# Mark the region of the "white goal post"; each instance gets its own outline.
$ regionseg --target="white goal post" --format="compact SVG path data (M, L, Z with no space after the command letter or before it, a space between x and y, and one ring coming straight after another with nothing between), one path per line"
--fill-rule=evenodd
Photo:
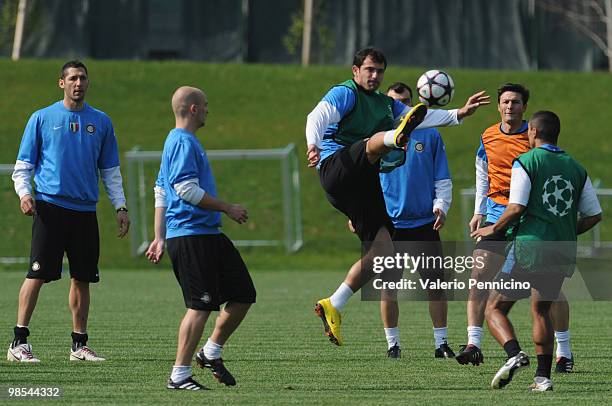
M245 239L233 241L235 245L255 247L268 246L283 246L287 252L295 252L300 249L303 244L302 233L302 224L300 204L300 190L299 169L296 148L294 144L289 144L285 148L267 149L208 150L207 155L211 162L215 161L232 160L280 161L280 177L282 185L282 204L283 230L278 239ZM127 179L127 197L130 210L131 228L131 253L134 257L145 252L150 242L149 239L152 233L153 216L146 213L152 213L153 203L153 188L155 179L147 179L145 175L145 162L155 162L158 169L161 158L161 151L142 151L137 147L125 153L125 163Z

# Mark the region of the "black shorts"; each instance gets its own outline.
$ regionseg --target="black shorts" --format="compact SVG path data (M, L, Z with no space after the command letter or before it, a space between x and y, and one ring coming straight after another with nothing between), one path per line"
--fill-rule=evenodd
M559 296L566 274L562 266L558 272L550 268L548 272L528 272L517 263L511 248L502 268L495 278L495 282L524 282L529 283L530 288L526 289L512 286L505 288L504 287L495 290L510 300L518 300L530 297L532 288L538 292L539 300L544 301L555 301Z
M506 255L507 238L506 237L507 228L502 230L498 231L491 235L486 237L482 237L475 245L475 249L483 250L495 253L504 256ZM489 226L495 223L489 222L485 222L484 227Z
M530 297L532 288L537 291L540 301L556 301L559 295L566 276L562 273L526 272L517 266L510 274L505 274L501 272L495 277L495 282L524 282L529 283L530 289L524 289L517 286L503 287L496 290L505 297L513 301L524 299Z
M67 209L38 199L36 203L36 212L32 228L32 237L30 259L30 268L26 278L35 279L42 279L46 282L61 279L63 257L65 252L68 259L71 278L79 281L97 283L99 279L98 261L99 257L99 233L96 212L83 212Z
M361 140L327 157L322 163L319 171L320 181L330 203L337 209L346 215L351 220L356 233L362 242L369 242L374 241L376 235L380 228L385 227L392 234L393 226L387 213L379 176L379 162L372 164L368 161L366 153L366 140Z
M433 229L433 222L414 228L396 228L392 235L396 251L400 253L408 252L411 256L421 256L433 258L441 258L437 261L431 261L430 266L424 267L420 267L418 271L422 279L424 279L444 281L444 269L440 266L443 261L443 251L439 233L438 231Z
M246 266L234 245L224 234L213 234L209 235L197 235L172 238L167 240L168 253L172 263L175 276L181 287L186 307L192 309L214 311L219 310L221 304L226 302L255 303L256 293L253 283Z

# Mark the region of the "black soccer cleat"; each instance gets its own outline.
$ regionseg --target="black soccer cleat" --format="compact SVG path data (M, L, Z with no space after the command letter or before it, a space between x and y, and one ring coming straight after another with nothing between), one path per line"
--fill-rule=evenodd
M445 342L439 346L441 347L436 348L434 355L435 358L443 358L447 359L451 358L455 358L455 354L451 348L450 348L446 342Z
M191 376L186 379L182 381L178 382L174 382L170 379L168 380L167 385L167 389L178 390L189 390L193 391L202 390L208 390L210 389L200 384L196 381Z
M472 344L464 345L460 346L460 352L455 358L457 362L463 365L467 365L469 362L473 365L479 365L484 362L484 357L480 349L476 346Z
M401 349L396 343L394 346L388 349L387 353L387 357L393 359L397 359L401 358Z
M558 373L571 373L573 372L574 364L574 357L572 352L571 357L572 358L561 357L557 359L555 368L555 372Z
M201 350L195 355L196 362L200 368L206 368L211 369L212 374L218 382L226 385L227 386L236 386L236 380L232 375L225 367L222 358L211 360L205 357L203 350Z

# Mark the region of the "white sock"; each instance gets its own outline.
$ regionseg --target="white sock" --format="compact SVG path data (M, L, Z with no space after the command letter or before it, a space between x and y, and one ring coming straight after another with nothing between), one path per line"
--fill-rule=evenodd
M192 367L188 365L189 366L173 366L171 375L170 379L175 383L181 382L182 381L192 376Z
M206 358L212 360L221 358L221 353L223 346L220 345L214 342L209 338L208 339L206 343L203 348L203 351Z
M395 143L395 130L391 130L385 132L383 140L385 146L393 148L397 148L397 146Z
M483 334L483 327L477 326L469 326L467 327L468 335L468 345L472 344L473 345L479 348L481 348L481 342Z
M354 293L350 287L345 283L343 282L334 293L330 298L331 303L333 307L340 311L341 311L351 297Z
M439 348L442 344L447 343L447 327L443 327L437 328L434 327L433 329L435 344L435 349Z
M394 327L392 328L384 328L386 339L388 343L388 349L389 349L396 345L400 346L399 327Z
M555 331L554 333L557 345L556 352L556 358L564 357L570 359L571 359L570 336L570 330L561 332Z

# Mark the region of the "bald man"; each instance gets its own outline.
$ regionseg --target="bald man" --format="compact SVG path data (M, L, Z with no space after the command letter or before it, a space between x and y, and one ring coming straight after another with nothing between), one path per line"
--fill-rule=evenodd
M172 98L172 107L176 121L175 128L169 132L164 145L159 173L155 188L155 238L145 254L152 263L158 263L162 258L166 245L176 278L182 290L187 310L179 328L177 354L167 388L177 390L198 390L207 389L192 378L191 361L211 311L220 311L213 332L195 358L199 367L211 369L213 375L219 382L229 386L236 385L235 377L225 368L221 355L223 346L242 321L256 297L256 291L245 264L233 244L220 230L222 213L240 224L248 220L247 210L239 204L231 204L217 198L215 181L204 148L194 133L205 124L208 108L207 98L202 90L185 86L176 90Z

